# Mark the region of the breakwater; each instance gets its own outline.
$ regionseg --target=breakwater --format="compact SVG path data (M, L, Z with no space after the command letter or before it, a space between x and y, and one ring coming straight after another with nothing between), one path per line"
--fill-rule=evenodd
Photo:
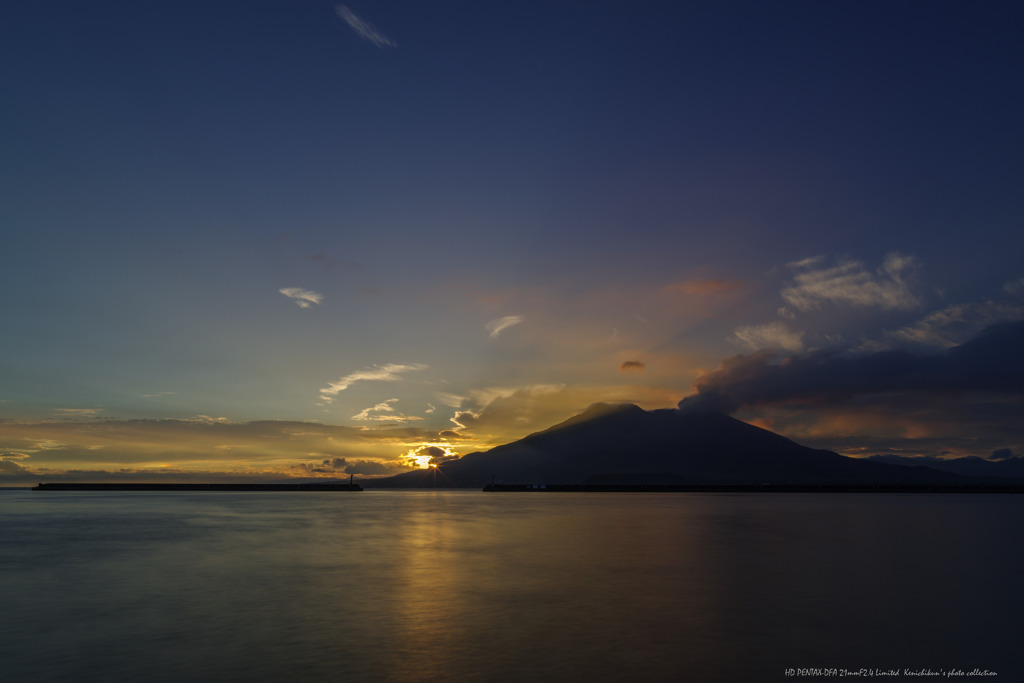
M284 484L203 483L41 483L31 489L35 491L362 491L363 487L355 483L308 483Z
M733 492L750 493L796 493L800 492L823 493L1024 493L1024 484L951 484L929 485L903 484L694 484L690 485L626 484L622 485L608 484L489 484L482 489L486 492L686 492L725 493Z

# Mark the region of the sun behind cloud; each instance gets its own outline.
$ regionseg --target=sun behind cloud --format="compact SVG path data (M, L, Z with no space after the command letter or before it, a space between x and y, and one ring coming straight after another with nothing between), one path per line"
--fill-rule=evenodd
M401 457L407 465L421 469L427 469L437 466L443 462L454 459L459 457L455 451L449 444L442 442L422 442L415 445Z

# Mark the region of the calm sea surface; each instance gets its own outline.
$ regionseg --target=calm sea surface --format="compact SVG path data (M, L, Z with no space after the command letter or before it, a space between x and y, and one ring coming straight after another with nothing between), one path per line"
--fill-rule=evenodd
M899 670L890 680L941 680L906 676L904 671L990 670L1002 681L1024 681L1024 553L1020 544L1024 497L1016 495L926 494L600 494L367 491L359 493L87 492L4 491L0 493L0 680L25 682L270 681L784 681L786 669Z

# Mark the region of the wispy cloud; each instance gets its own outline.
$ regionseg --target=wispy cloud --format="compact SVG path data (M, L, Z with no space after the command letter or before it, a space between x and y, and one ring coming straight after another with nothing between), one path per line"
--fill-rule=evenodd
M489 422L505 422L517 424L521 426L530 422L535 415L537 401L560 394L565 389L565 385L539 384L514 387L490 387L471 391L471 401L476 404L476 410L458 410L450 420L460 428L476 428ZM549 420L552 424L558 420Z
M337 15L354 31L362 38L380 48L391 47L398 47L394 42L379 32L372 24L356 15L349 7L343 4L337 4L334 9Z
M738 280L706 279L698 278L667 284L654 294L650 300L657 309L653 313L662 314L668 312L671 317L676 318L680 316L695 316L706 317L714 314L729 305L742 295L745 287L743 282Z
M32 472L19 464L7 459L0 459L0 475L17 476L35 476Z
M986 328L1000 321L1018 319L1024 315L1024 306L1013 302L990 301L955 304L929 314L922 319L888 334L889 338L898 343L907 343L944 348L950 348L968 340ZM884 348L884 344L877 347Z
M850 305L867 308L879 308L885 310L908 310L920 304L919 298L911 291L910 277L919 265L916 257L890 253L884 259L882 266L871 272L860 261L843 261L832 267L819 267L820 256L789 264L796 273L793 286L784 289L781 294L784 300L795 309L804 312L819 309L826 303ZM781 314L786 315L788 311L782 310Z
M347 390L353 383L360 381L398 381L404 373L426 369L428 365L420 364L397 364L393 363L380 366L375 366L351 373L330 384L319 391L324 402L330 403L341 391Z
M454 408L459 408L466 399L466 397L450 393L438 392L436 395L437 398L443 405Z
M489 333L490 338L496 338L503 331L524 321L524 316L505 316L486 323L484 327Z
M1014 281L1008 282L1004 284L1003 290L1007 293L1017 297L1024 297L1024 278L1021 278Z
M104 410L103 408L64 408L60 409L55 409L54 413L64 416L71 417L94 417Z
M646 366L646 364L641 361L635 360L628 360L621 363L619 367L619 371L643 371Z
M735 340L742 345L752 350L771 349L780 349L793 352L802 351L804 347L802 340L804 333L792 331L783 322L775 322L764 325L743 326L736 329L733 334Z
M401 422L421 420L424 418L414 416L409 416L398 414L394 409L393 404L398 402L399 398L392 398L365 409L352 417L353 420L362 421L380 421Z
M646 408L659 408L678 400L675 388L667 389L642 387L632 383L598 385L534 384L515 387L510 386L494 387L471 391L464 408L455 411L451 419L460 437L472 439L476 450L514 440L561 422L596 402L618 403L623 402L635 403Z
M206 424L228 424L231 422L229 418L221 416L222 417L217 417L200 414L191 419L191 421Z
M387 415L382 418L382 414L394 415L395 411L392 405L400 399L392 398L376 404L363 410L359 413L352 416L352 419L359 421L369 421L373 420L386 419Z
M313 305L322 303L323 299L323 295L316 292L295 287L281 288L278 292L295 301L298 306L302 308L309 308Z

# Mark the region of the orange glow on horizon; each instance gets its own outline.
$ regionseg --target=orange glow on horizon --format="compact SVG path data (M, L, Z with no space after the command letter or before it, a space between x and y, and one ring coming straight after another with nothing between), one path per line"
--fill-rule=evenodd
M406 444L413 447L402 455L402 460L412 467L423 469L435 468L439 465L434 459L440 457L448 458L457 456L456 452L447 442L420 442L413 444Z

